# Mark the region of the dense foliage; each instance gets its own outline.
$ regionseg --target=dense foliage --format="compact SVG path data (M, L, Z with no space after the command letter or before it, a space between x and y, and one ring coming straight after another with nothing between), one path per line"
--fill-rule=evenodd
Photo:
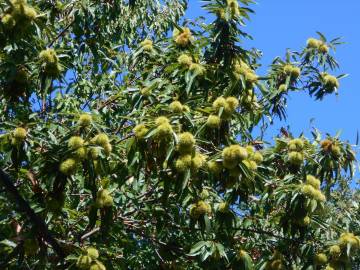
M360 232L359 195L350 185L355 166L355 154L350 143L341 141L339 136L323 135L315 129L311 138L282 129L272 143L263 140L269 126L286 118L287 97L294 91L306 91L318 101L337 92L343 75L337 75L339 66L332 53L341 42L338 38L329 41L319 32L317 38L310 38L299 51L288 50L284 58L276 57L266 74L259 74L261 50L242 47L243 42L250 37L242 28L250 17L252 0L205 0L202 4L214 20L209 24L201 19L194 21L182 19L187 6L186 1L118 0L5 0L0 3L0 133L0 166L5 173L0 175L0 269L264 269L269 270L292 269L359 269Z

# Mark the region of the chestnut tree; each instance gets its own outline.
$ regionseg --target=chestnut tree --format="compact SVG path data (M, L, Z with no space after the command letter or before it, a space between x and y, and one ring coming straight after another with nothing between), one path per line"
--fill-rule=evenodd
M285 269L328 270L357 269L359 265L360 232L357 193L350 187L356 162L354 148L336 135L322 134L315 128L309 138L282 128L280 134L270 134L274 140L267 142L269 125L280 124L286 117L287 98L295 91L305 91L317 101L337 93L343 77L332 52L343 42L338 38L329 40L319 32L295 50L288 50L283 57L276 57L263 75L259 70L262 52L257 48L247 49L242 44L252 37L243 29L253 13L251 0L204 0L203 5L213 22L208 23L202 18L188 20L183 17L188 3L184 0L159 1L145 0L6 0L0 2L0 168L0 269L241 269L278 270Z

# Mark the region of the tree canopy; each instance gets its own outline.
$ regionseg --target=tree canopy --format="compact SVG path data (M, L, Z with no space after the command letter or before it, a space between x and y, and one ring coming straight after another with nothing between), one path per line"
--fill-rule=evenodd
M269 141L268 127L286 119L287 98L295 91L306 92L317 101L337 93L343 77L333 53L342 42L339 38L329 39L319 32L295 49L288 49L282 57L276 57L265 74L260 73L262 51L257 48L248 48L243 44L252 37L244 29L253 14L253 0L203 0L203 6L212 20L209 24L201 17L194 20L183 18L188 5L186 0L153 1L149 0L5 0L0 3L0 231L0 269L204 269L279 270L283 269L326 270L358 269L360 261L359 193L351 185L356 163L354 148L337 134L332 136L314 129L310 138L284 128Z

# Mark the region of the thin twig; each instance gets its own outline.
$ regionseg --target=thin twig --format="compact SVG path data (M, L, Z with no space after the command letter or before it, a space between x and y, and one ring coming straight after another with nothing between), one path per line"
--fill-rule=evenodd
M274 233L270 231L266 231L261 229L257 229L241 228L233 228L233 229L242 231L246 232L250 232L252 233L268 235L273 237L286 240L299 242L298 240L285 237Z
M82 236L81 236L80 240L82 241L94 234L98 232L100 229L100 227L98 227L90 231Z
M55 42L56 41L63 35L64 35L67 30L72 26L75 21L76 20L72 20L57 36L47 45L47 47L51 47Z

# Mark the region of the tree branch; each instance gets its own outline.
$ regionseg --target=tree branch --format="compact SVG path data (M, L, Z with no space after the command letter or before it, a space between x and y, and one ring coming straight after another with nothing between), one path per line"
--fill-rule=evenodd
M260 234L271 236L276 238L290 241L299 242L299 240L288 238L284 236L279 235L270 231L268 231L260 229L255 229L247 228L235 227L237 228L233 228L233 229L242 231L251 233Z
M76 20L72 20L57 36L47 45L47 47L51 47L55 42L57 40L62 36L63 36L68 29L72 26L75 21Z
M87 238L96 233L100 230L100 227L98 227L86 233L80 237L80 241L83 241Z
M65 259L65 254L61 247L56 240L49 231L47 226L43 220L36 214L30 206L20 194L7 174L0 168L0 181L4 186L8 193L10 193L22 212L25 213L37 230L37 231L44 239L44 240L50 244L55 252L61 259Z

